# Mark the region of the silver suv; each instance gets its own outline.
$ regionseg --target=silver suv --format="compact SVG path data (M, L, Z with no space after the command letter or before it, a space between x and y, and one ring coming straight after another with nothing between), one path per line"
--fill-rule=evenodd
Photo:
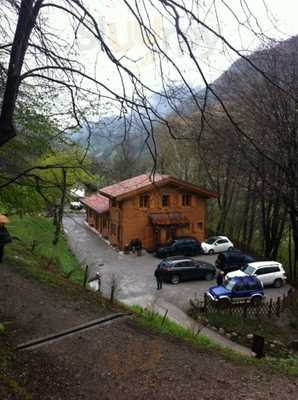
M264 286L271 285L277 288L281 287L286 280L286 274L281 264L277 262L273 261L265 261L261 262L252 262L247 264L240 269L233 272L228 273L226 276L227 280L236 276L241 276L250 275L257 276Z

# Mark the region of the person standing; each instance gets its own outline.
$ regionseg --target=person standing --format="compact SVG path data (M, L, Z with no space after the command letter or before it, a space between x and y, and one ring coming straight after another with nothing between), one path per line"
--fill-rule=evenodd
M224 273L223 271L219 271L216 278L217 286L221 286L223 283Z
M12 241L11 237L8 231L5 226L5 224L9 222L8 218L5 215L1 214L0 215L0 263L2 263L4 254L4 249L5 245L6 245Z
M157 283L157 290L161 290L162 288L162 282L163 284L162 278L162 274L160 269L158 269L155 271L155 275Z

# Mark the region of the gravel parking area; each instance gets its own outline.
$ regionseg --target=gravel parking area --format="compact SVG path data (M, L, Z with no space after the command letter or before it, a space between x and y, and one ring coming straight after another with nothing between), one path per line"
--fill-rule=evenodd
M117 294L117 298L131 304L139 304L144 306L161 299L165 302L172 304L184 311L188 309L190 298L202 297L208 288L215 284L215 280L210 282L202 281L183 282L178 285L164 284L162 290L157 291L154 275L154 271L157 265L161 261L145 251L141 257L139 257L133 254L125 255L116 251L101 239L98 234L91 230L85 222L83 213L67 215L64 220L64 229L69 242L70 246L82 264L89 266L89 276L94 276L97 271L101 271L102 275L102 289L104 294L108 296L110 291L111 283L111 278L116 277L118 284L119 290ZM276 298L283 295L289 288L287 285L279 289L266 288L266 294L267 298ZM202 255L195 258L214 263L217 256ZM99 264L105 264L100 267Z

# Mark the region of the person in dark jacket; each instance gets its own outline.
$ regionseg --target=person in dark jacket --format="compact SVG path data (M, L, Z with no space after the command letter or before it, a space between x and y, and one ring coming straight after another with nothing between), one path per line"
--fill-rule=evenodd
M163 289L162 288L162 283L163 283L162 279L162 275L160 270L158 268L155 272L155 276L157 283L157 290Z
M0 222L0 263L2 262L4 254L4 249L5 245L11 242L12 240L10 235L4 224Z
M217 286L221 286L223 283L224 273L223 271L219 271L216 278Z

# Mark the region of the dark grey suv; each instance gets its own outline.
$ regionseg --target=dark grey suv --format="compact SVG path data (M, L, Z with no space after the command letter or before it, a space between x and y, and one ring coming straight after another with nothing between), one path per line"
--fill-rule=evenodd
M201 244L196 238L189 236L185 236L183 237L179 237L173 240L164 246L158 247L155 253L156 256L162 258L179 255L188 256L194 256L202 253L202 249Z
M251 262L255 261L256 260L252 257L248 255L243 254L240 250L234 248L232 249L227 251L219 254L215 263L216 267L225 273L225 274L229 272L237 270L244 265Z
M173 284L177 284L181 281L196 280L204 279L209 281L214 279L216 272L216 268L212 264L195 260L189 257L175 256L177 257L170 257L163 260L158 266L155 272L155 276L159 275L163 281L172 283Z

